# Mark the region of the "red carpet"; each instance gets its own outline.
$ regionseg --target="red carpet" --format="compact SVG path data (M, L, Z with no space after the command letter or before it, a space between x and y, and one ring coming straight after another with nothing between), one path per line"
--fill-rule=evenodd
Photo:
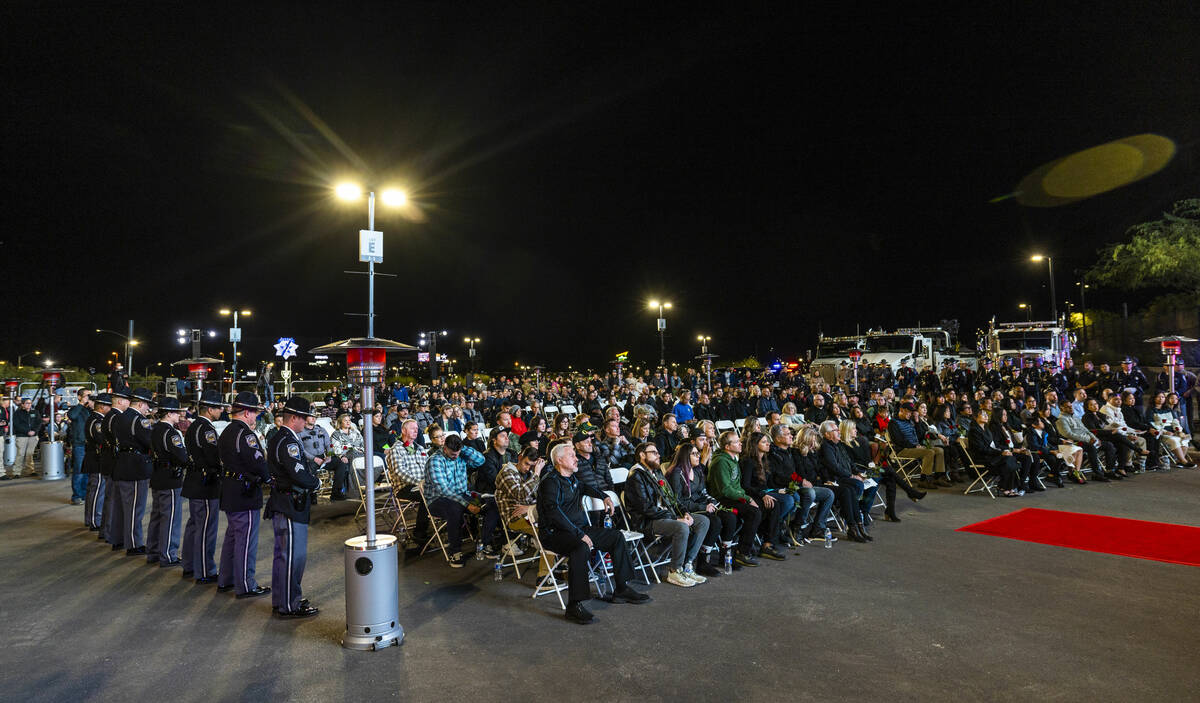
M1043 544L1200 567L1200 527L1189 526L1035 508L1025 508L1005 515L962 527L957 530Z

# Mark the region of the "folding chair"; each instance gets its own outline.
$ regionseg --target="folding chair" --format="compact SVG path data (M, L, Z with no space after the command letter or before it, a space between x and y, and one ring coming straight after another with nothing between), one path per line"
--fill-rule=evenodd
M959 437L958 441L968 461L968 467L974 472L976 477L964 491L964 496L974 492L981 492L986 491L992 499L996 499L995 490L998 479L988 474L986 466L977 463L971 455L968 446L967 438Z
M746 419L740 418L733 421L734 427L739 431L743 429L746 423Z
M510 531L507 526L507 521L501 517L500 522L505 539L506 549L500 556L499 563L502 569L512 567L517 579L521 579L519 565L539 560L539 556L536 554L527 557L523 556L519 557L515 554L517 547L517 540ZM521 532L516 532L517 537L525 534ZM528 515L534 511L533 507ZM534 531L536 534L536 527L534 527Z
M575 406L569 404L561 405L559 409L561 413L573 418L578 414L578 412Z
M385 472L388 477L388 492L382 512L384 516L391 514L395 516L390 529L391 533L396 534L400 544L404 544L411 529L409 518L405 515L409 511L416 510L418 505L417 501L401 497L398 492L407 484L385 463ZM401 528L400 533L396 533L397 527ZM412 519L415 525L416 515Z
M543 547L538 532L538 526L536 506L527 513L527 519L533 527L533 540L537 554L537 558L542 560L546 567L546 575L539 579L535 585L531 598L535 599L540 596L547 595L552 593L556 595L562 609L566 610L566 603L561 594L568 588L567 584L559 582L555 574L555 570L561 567L566 561L566 557L550 552Z
M448 535L443 535L449 527L446 520L433 514L430 510L423 483L416 486L431 526L432 535L421 548L420 555L427 554L435 540L444 558L449 564L449 556L446 546Z
M366 488L358 474L359 471L364 471L365 463L365 457L360 457L352 460L350 472L354 486L359 496L360 503L354 517L357 523L361 517L365 519L366 499ZM377 494L382 491L391 489L390 480L386 481L382 480L387 475L385 462L380 456L373 456L373 470L376 478L375 489ZM387 513L387 500L381 501L377 500L375 504L377 517L382 513ZM379 469L385 469L381 473Z
M733 421L727 420L719 420L715 422L715 428L718 433L735 430L735 425Z
M623 501L613 491L605 491L606 495L611 498L615 506L620 506L621 523L624 527L621 531L627 544L632 548L633 566L641 575L645 584L651 585L647 571L654 577L656 583L662 583L655 569L659 566L669 563L669 558L663 559L661 553L658 559L653 558L648 550L648 546L655 546L663 543L661 536L653 536L648 545L643 533L631 529ZM588 510L604 510L603 500L591 498L585 496L585 515Z
M921 477L921 459L914 457L905 457L900 455L890 440L881 436L879 439L881 456L887 461L892 463L897 473L911 484Z
M543 412L545 416L548 420L552 419L554 415L558 414L559 410L558 406L552 405L547 405L543 407Z
M629 472L629 469L624 467L614 467L609 469L610 477L615 487L616 486L622 486L627 480Z

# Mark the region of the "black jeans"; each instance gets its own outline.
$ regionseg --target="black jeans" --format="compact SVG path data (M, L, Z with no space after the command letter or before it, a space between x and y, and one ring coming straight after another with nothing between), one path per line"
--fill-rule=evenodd
M748 503L722 501L723 505L738 510L737 517L743 522L738 543L740 551L744 554L754 554L754 538L758 530L763 518L761 509Z
M346 486L349 468L349 461L342 461L341 457L334 457L332 461L327 464L333 474L331 486L331 496L335 496L339 498L345 497Z
M732 512L725 510L718 510L711 513L699 511L693 514L705 515L710 521L711 526L705 538L705 547L717 547L720 542L732 543L737 532L737 517Z
M591 551L581 538L569 533L557 531L553 533L541 535L541 542L546 549L568 559L568 598L571 603L587 600L590 596L588 565ZM589 526L583 528L583 532L591 539L595 549L600 552L607 552L612 558L614 574L615 590L619 592L624 590L633 575L633 571L624 535L617 529L606 530L602 527Z
M468 511L467 507L453 500L443 497L435 500L430 506L430 511L433 515L445 519L447 523L448 544L447 549L451 555L462 551L462 533L463 517ZM499 515L494 503L484 503L481 510L478 514L482 522L481 542L493 533L498 525Z

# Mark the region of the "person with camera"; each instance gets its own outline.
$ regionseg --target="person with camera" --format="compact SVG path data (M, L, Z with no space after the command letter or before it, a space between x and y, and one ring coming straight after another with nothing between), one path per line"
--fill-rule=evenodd
M298 433L304 429L307 418L312 417L309 400L294 395L286 401L282 410L283 426L273 437L267 448L267 461L274 480L263 516L272 520L275 536L272 574L273 612L282 619L300 619L315 616L320 611L302 597L301 582L306 565L307 535L312 498L321 483L306 461Z
M218 438L218 450L224 473L221 483L220 508L226 515L226 528L218 572L217 589L219 593L234 590L238 599L258 597L270 593L271 588L259 586L255 578L260 510L263 505L261 485L272 481L265 456L253 429L256 416L263 409L253 391L238 392L232 404L232 420Z
M183 578L195 577L197 584L215 583L218 569L214 560L219 520L219 501L221 486L221 470L217 434L213 423L227 407L216 390L204 390L197 406L197 415L184 435L185 446L191 461L185 473L181 494L188 502L188 519L184 530L181 554Z

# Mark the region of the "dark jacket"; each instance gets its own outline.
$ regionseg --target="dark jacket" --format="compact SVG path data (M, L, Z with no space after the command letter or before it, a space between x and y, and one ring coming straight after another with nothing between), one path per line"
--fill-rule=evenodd
M612 481L607 462L599 451L594 451L586 458L577 453L578 465L577 478L593 490L602 493L606 490L615 491L615 487Z
M798 449L791 449L792 457L798 473L802 478L807 480L815 485L820 485L822 482L819 457L817 453L811 453L807 455L802 454Z
M296 434L286 427L282 427L273 437L267 448L267 462L274 480L263 517L270 519L276 514L280 514L295 522L307 524L310 519L311 500L313 493L320 485L319 479L308 467L302 446Z
M85 445L87 440L86 424L91 414L91 410L82 404L78 404L70 408L67 413L67 417L69 421L68 436L70 443L74 446L78 446Z
M674 433L669 433L660 427L657 434L654 438L654 443L659 452L661 461L668 462L672 459L679 442Z
M105 446L105 442L101 429L101 423L104 416L93 410L84 421L84 432L86 439L86 447L82 469L83 473L90 474L102 473L102 458Z
M578 480L575 475L566 478L556 470L551 470L541 480L538 486L537 503L538 526L539 532L543 537L564 533L582 537L587 520L581 504L582 496L586 495L596 498L604 498L604 494Z
M786 489L793 478L793 474L799 474L790 448L782 448L777 445L772 444L771 450L766 458L768 470L766 483L769 488L778 489Z
M112 426L118 445L118 452L113 474L114 481L131 481L146 480L151 477L153 467L150 456L152 421L144 417L133 407L129 407L114 420Z
M220 509L227 512L237 512L257 510L263 507L261 485L270 480L270 473L262 447L252 430L242 420L232 420L218 438L218 449L224 472L221 485Z
M822 443L818 452L822 474L826 481L836 481L840 482L851 477L856 472L852 461L844 444L840 443L834 443L826 441Z
M39 412L35 409L26 410L18 407L13 413L13 432L14 436L28 436L28 432L40 432L43 422Z
M207 418L197 417L189 426L184 438L185 446L191 461L184 478L182 496L188 499L218 499L220 495L221 481L221 467L216 430Z
M704 466L698 466L693 469L692 479L688 481L683 470L677 469L669 475L668 481L677 500L682 508L689 512L705 512L708 503L717 504L717 500L708 494L706 485L705 470Z
M494 446L483 453L484 463L476 470L476 474L474 490L480 493L494 494L496 489L495 483L496 477L506 462L506 457L497 452Z
M668 502L658 482L665 479L660 472L651 470L637 463L631 471L625 485L624 499L632 529L642 531L647 527L648 522L653 520L672 519L677 517L675 511L667 506Z
M906 449L916 448L921 444L915 426L911 420L903 420L893 417L888 427L889 436L897 452Z
M152 427L151 442L153 461L153 472L150 479L150 488L157 490L181 489L185 470L190 462L181 432L169 423L161 420Z
M990 431L978 423L974 423L968 431L968 448L973 459L980 463L987 465L994 465L1003 460L1001 451L996 444Z
M757 501L761 499L769 488L765 479L770 472L769 466L765 467L764 480L759 480L757 476L757 467L755 463L749 456L744 454L739 461L741 485L744 493ZM767 461L766 456L763 463Z

